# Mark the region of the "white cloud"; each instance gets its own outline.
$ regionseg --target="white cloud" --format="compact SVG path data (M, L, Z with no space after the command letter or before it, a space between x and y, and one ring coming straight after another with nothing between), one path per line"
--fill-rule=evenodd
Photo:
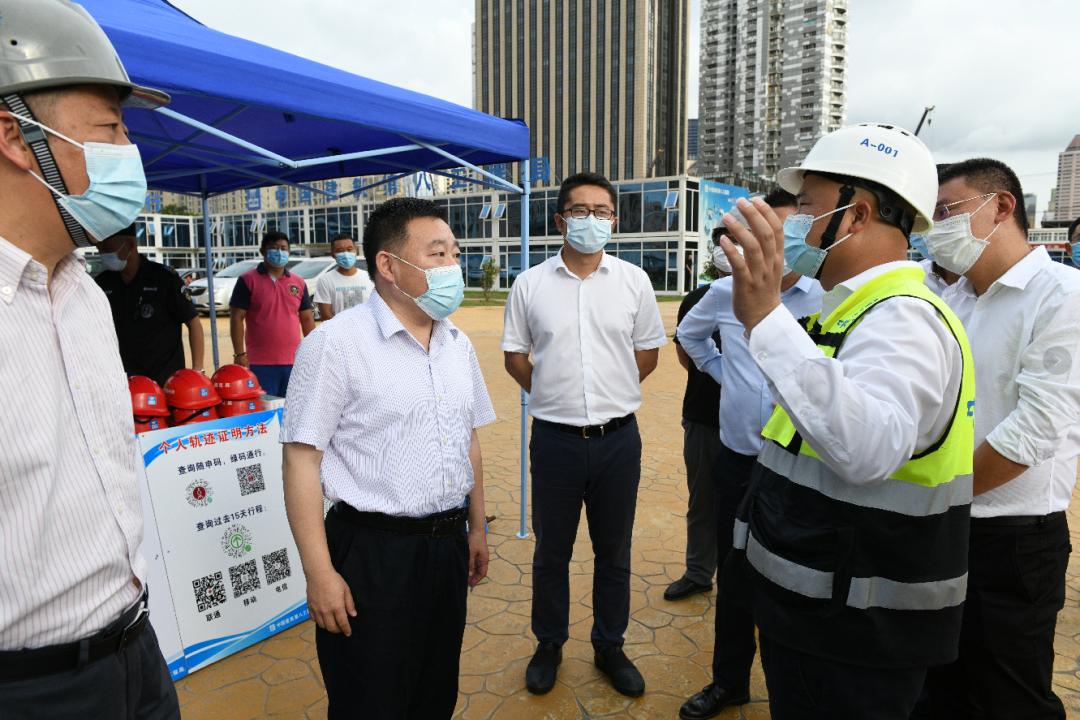
M849 122L885 120L914 128L924 105L936 105L931 124L920 135L943 162L986 154L1013 164L1026 188L1039 194L1039 210L1044 209L1056 177L1057 155L1080 130L1080 84L1076 79L1074 32L1080 18L1080 4L1073 0L1041 0L1025 3L1008 0L849 0L848 113ZM472 90L471 26L475 4L473 0L304 0L173 0L180 8L211 27L366 76L470 106ZM690 116L696 117L700 0L691 0L688 49Z

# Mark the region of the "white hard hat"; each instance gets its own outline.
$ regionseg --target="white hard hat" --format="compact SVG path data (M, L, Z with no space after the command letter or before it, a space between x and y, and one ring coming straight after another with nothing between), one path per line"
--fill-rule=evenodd
M938 191L937 171L930 151L914 134L895 125L876 123L865 123L842 128L819 138L799 166L783 169L777 175L777 181L783 189L793 193L800 192L805 172L812 171L841 175L871 181L887 188L905 201L915 212L913 232L926 232L933 224L932 218Z

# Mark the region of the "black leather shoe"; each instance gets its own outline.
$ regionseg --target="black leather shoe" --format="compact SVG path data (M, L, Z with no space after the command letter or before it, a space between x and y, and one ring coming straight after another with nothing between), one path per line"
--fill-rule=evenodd
M680 600L698 593L709 592L712 588L712 584L701 584L693 581L684 576L667 587L664 593L664 599L670 601Z
M528 665L526 672L526 687L530 693L539 695L549 692L554 686L557 675L557 669L562 660L561 647L553 643L541 642L538 647Z
M733 691L722 688L714 683L709 685L686 701L679 710L679 718L683 720L705 720L717 716L723 708L733 705L741 705L749 702L750 698L748 689Z
M645 684L643 678L637 669L624 653L621 647L611 647L596 651L595 658L595 666L607 676L615 690L624 695L631 697L639 697L645 692Z

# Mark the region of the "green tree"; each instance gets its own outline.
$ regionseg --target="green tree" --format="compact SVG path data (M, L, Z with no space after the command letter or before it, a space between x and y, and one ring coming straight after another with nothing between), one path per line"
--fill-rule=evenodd
M167 204L162 207L159 214L166 215L193 216L197 214L183 206L178 204Z
M490 294L495 285L500 269L493 259L489 258L482 263L481 268L482 273L481 282L481 287L483 291L485 303L490 302Z

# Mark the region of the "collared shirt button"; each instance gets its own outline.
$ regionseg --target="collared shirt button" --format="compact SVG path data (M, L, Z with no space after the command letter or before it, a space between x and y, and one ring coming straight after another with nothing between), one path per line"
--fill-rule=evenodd
M768 357L767 353L763 351L760 351L755 354L756 361L757 360L760 362L764 362Z
M13 294L13 288L9 286L5 286L0 289L0 294L3 294L5 296L9 296Z

